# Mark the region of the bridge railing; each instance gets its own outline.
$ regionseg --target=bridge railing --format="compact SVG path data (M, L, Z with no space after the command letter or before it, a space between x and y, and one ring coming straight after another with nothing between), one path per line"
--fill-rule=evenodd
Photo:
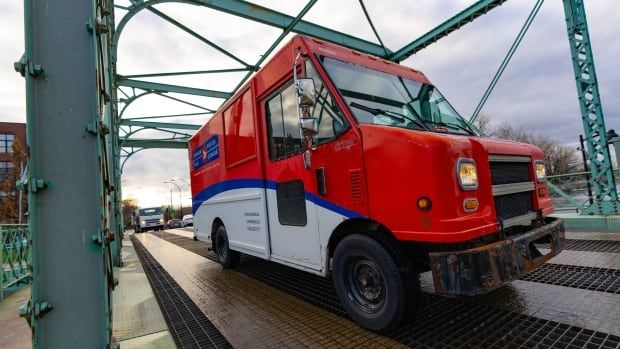
M573 173L547 176L547 181L550 192L550 196L556 209L560 211L573 210L578 212L584 205L592 201L592 189L588 187L591 174L590 172L575 172ZM618 180L618 170L614 170L614 174L616 179L616 184L619 185Z
M0 227L0 298L1 301L5 289L22 281L31 276L31 253L30 255L31 240L30 231L28 225L24 224L2 224Z

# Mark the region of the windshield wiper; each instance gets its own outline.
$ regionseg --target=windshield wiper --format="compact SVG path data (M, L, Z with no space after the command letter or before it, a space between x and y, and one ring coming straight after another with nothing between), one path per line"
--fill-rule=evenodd
M438 122L434 121L426 120L427 123L430 123L434 125L445 126L443 127L454 128L459 129L464 131L471 135L476 136L476 133L468 127L460 126L462 125L453 124L449 124L442 122Z
M423 129L428 130L430 129L424 124L403 114L398 113L392 111L369 107L355 102L350 102L350 106L363 110L372 114L373 115L384 115L394 119L400 122L404 122L407 120L412 122Z

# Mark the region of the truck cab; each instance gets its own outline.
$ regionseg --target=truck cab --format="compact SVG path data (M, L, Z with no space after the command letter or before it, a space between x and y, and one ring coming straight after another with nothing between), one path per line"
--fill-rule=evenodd
M296 35L189 140L195 238L211 242L224 268L237 265L241 252L324 276L332 275L336 291L352 319L364 327L379 332L389 332L416 308L419 272L432 271L436 293L471 296L489 292L535 269L562 250L565 232L561 221L549 217L553 210L545 178L545 157L541 150L533 145L482 137L456 111L433 83L420 71L316 39ZM537 243L550 243L550 250L539 250Z
M163 230L164 226L164 219L163 210L159 207L150 207L148 208L141 208L137 210L134 217L136 218L134 231L138 233L150 230Z

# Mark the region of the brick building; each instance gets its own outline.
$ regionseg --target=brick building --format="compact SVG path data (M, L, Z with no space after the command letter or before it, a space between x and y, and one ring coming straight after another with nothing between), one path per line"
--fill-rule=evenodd
M24 153L27 153L26 138L26 124L20 123L0 122L0 183L9 180L0 188L0 210L5 211L16 212L12 214L0 212L0 223L16 223L20 220L18 214L19 191L16 190L14 181L16 180L15 175L15 166L19 167L21 165L26 166L25 161L17 160L13 150L13 144L17 142L19 143ZM26 198L22 198L22 217L21 221L24 222L23 215L27 210ZM10 205L4 205L7 195L11 195Z

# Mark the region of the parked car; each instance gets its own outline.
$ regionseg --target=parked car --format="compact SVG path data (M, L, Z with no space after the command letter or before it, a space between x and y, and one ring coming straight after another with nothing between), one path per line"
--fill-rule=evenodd
M183 221L179 219L170 219L169 221L168 219L167 226L169 228L178 228L183 227Z
M193 216L192 214L188 214L183 216L183 226L193 226Z

